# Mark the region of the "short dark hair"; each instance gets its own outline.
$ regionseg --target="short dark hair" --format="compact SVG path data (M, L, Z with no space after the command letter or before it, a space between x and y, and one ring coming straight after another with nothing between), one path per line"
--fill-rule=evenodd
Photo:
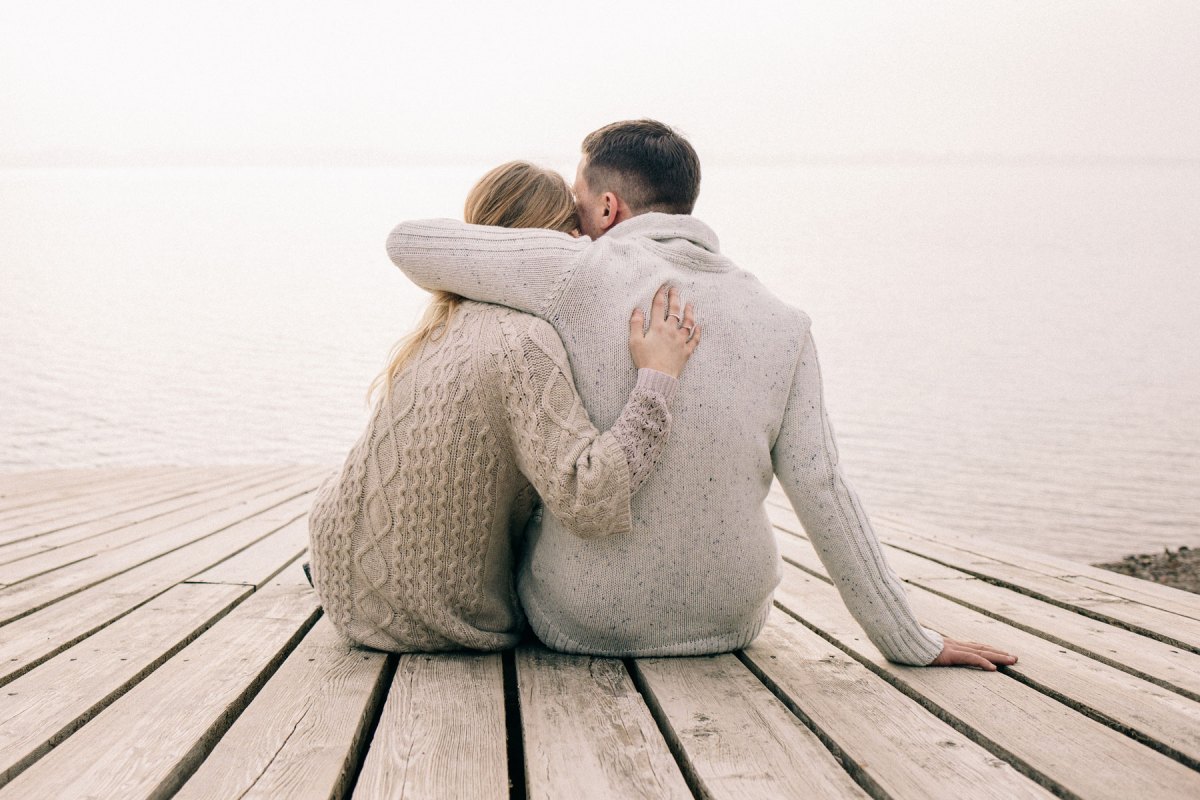
M595 192L615 191L634 212L658 211L677 214L691 214L700 188L700 166L698 156L688 141L671 127L654 120L642 119L612 123L591 133L583 140L582 151L586 159L584 174L590 189Z

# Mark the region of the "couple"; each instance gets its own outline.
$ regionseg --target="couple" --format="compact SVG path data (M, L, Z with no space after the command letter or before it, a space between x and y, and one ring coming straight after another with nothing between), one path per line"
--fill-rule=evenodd
M720 254L715 233L691 214L700 186L700 163L689 142L665 124L641 120L610 124L585 137L572 197L561 176L519 162L487 174L467 199L466 221L401 222L388 237L390 259L435 299L417 331L400 345L382 381L371 421L340 470L320 487L310 519L312 577L327 614L343 636L361 645L392 651L506 648L520 640L525 618L541 642L558 651L625 657L711 654L744 648L760 633L770 611L781 563L763 503L776 476L851 613L887 659L911 665L967 665L991 671L1016 659L990 646L948 639L919 624L855 494L843 477L823 400L819 365L807 315L778 300L753 277Z

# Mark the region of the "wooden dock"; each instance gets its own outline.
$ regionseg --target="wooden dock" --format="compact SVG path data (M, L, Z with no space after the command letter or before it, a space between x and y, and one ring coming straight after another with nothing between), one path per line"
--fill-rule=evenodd
M1026 798L1200 798L1200 596L1054 558L965 540L895 520L877 519L878 532L924 623L954 637L985 641L1020 654L1019 664L998 672L904 667L885 662L848 615L785 500L773 496L770 507L785 564L775 610L764 633L743 652L704 658L625 660L568 656L531 645L506 654L392 655L342 646L299 567L307 542L306 513L325 467L257 467L70 470L0 476L0 798L511 798Z

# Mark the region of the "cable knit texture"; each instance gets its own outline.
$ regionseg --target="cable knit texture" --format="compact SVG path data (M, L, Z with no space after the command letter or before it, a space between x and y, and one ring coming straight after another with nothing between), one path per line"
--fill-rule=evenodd
M445 219L402 223L391 232L387 245L391 258L416 284L510 306L548 319L563 338L586 409L601 428L614 422L635 379L622 338L629 308L646 302L661 283L671 280L696 307L704 339L681 376L686 388L672 406L674 428L659 465L632 502L632 531L600 539L572 537L551 514L531 526L518 577L518 592L533 629L546 644L559 650L614 656L690 655L734 650L749 644L765 623L781 573L774 535L762 505L776 474L849 609L887 659L908 664L928 664L942 651L942 636L918 624L898 578L886 562L862 505L841 471L834 435L824 405L819 365L807 315L775 298L756 278L720 254L715 234L694 216L647 213L622 222L596 242L549 231L490 228Z
M590 538L620 536L631 531L631 495L652 470L672 425L667 403L675 391L675 378L643 369L611 431L602 434L593 426L574 387L567 355L555 330L543 320L498 306L463 302L443 336L427 345L395 379L390 399L376 404L369 424L339 470L320 485L309 517L311 562L314 584L328 617L340 633L355 644L396 652L506 648L518 642L524 621L513 583L513 536L523 530L539 497L569 535Z

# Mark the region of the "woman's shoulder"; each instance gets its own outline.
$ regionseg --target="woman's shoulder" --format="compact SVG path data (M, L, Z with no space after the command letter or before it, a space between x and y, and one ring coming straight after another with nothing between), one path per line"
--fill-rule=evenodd
M463 302L463 309L477 317L482 325L495 328L500 335L510 341L527 338L542 340L548 335L558 339L558 334L549 322L530 314L499 305L467 300Z

